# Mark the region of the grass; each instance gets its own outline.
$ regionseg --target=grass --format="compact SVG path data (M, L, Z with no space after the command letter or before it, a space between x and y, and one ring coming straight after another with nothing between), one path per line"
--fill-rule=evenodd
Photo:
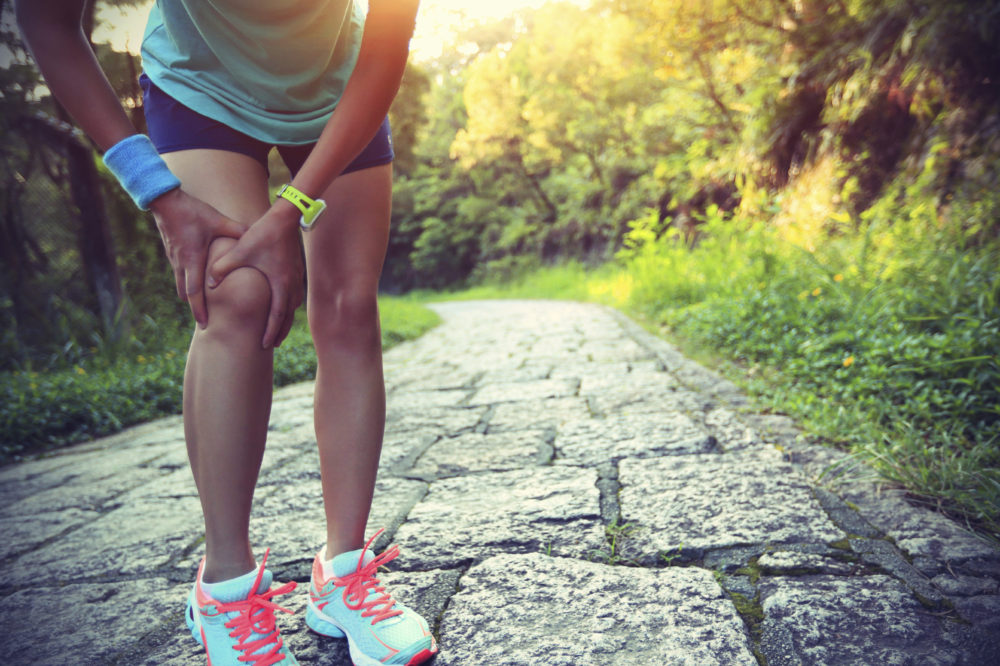
M742 226L730 220L708 220L707 233L693 250L669 234L621 253L617 261L589 270L578 264L542 268L507 284L490 284L448 294L443 298L555 298L602 302L626 311L697 359L715 367L746 389L762 408L795 416L816 439L852 452L888 482L908 489L913 498L946 510L991 535L1000 535L1000 358L1000 243L969 246L955 230L895 227L829 238L821 248L808 251L786 242L770 228Z
M148 321L129 341L90 350L82 356L78 353L42 373L29 370L0 373L0 462L11 462L30 455L84 440L114 433L126 427L160 417L180 413L184 364L189 335L186 324L159 328ZM380 299L383 350L401 341L416 337L439 322L437 315L411 299L384 297ZM314 378L316 362L304 314L300 312L295 324L275 356L275 385L280 386Z

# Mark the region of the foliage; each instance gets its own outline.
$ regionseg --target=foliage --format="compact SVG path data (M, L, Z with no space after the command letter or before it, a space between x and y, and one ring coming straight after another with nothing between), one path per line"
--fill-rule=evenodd
M72 353L75 361L69 368L47 372L21 371L0 373L0 461L9 461L33 452L112 433L130 425L180 412L184 364L188 335L187 327L164 329L147 320L144 335L117 344L116 348L94 349ZM411 301L383 297L380 302L383 348L387 349L401 341L416 337L437 323L437 315ZM311 338L303 316L298 316L296 324L275 356L275 382L277 386L312 379L316 368Z

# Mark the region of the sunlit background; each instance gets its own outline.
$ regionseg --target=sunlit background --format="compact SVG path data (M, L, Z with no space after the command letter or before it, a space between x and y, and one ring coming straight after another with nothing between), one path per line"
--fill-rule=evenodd
M503 18L521 9L537 8L550 0L499 0L488 2L477 0L425 0L420 5L415 35L411 43L411 56L414 61L426 61L439 57L458 31L476 23ZM117 50L138 53L151 1L141 6L128 8L121 8L103 5L98 15L99 25L94 33L94 41L99 42L108 42ZM571 0L572 4L583 6L588 4L590 0Z

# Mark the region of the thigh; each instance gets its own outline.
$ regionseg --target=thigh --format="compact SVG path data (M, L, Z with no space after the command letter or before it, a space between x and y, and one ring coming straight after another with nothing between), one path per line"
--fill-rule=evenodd
M323 195L328 207L313 229L304 234L310 305L322 305L323 299L335 297L339 291L347 289L375 294L387 247L391 209L392 165L387 164L345 174L337 178Z
M185 192L211 205L223 214L247 228L269 209L266 169L256 160L244 154L217 149L191 149L165 153L163 157L170 169L179 179Z

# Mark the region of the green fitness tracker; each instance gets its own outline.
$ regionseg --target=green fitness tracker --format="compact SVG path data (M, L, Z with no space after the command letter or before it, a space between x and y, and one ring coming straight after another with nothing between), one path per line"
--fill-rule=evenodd
M300 191L289 184L285 184L277 193L277 196L286 199L294 205L301 211L300 226L303 230L308 231L312 229L318 216L326 209L326 204L324 200L320 199L311 199Z

